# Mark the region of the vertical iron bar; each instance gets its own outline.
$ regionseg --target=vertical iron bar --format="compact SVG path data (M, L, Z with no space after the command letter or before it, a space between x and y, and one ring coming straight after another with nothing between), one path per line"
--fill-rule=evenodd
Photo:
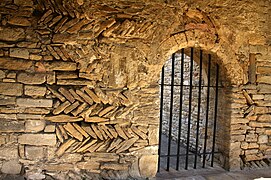
M179 170L179 165L180 155L179 157L180 151L180 143L182 123L182 118L183 102L183 97L182 99L183 93L183 77L184 61L184 49L182 49L181 52L181 72L180 89L180 101L179 118L179 124L178 133L177 150L177 159L176 170Z
M215 95L215 105L214 120L213 138L212 152L211 167L213 167L214 155L215 148L216 132L217 117L218 105L218 84L219 80L218 82L219 78L219 66L220 65L216 64L216 85L215 85L216 87L215 92L216 90Z
M189 106L188 119L187 136L187 141L186 154L186 158L185 169L188 169L188 160L189 148L190 142L189 144L190 138L190 133L191 117L192 101L192 91L193 83L192 85L193 77L193 48L191 48L190 65L190 79L189 96Z
M210 75L211 71L210 73L211 65L211 56L209 53L208 58L208 78L207 93L207 99L206 114L205 130L204 144L203 157L203 167L202 165L203 169L205 167L206 155L207 138L208 130L208 122L209 108L209 104L210 88Z
M159 157L158 162L159 160L158 165L158 173L160 170L160 165L161 161L160 158L161 160L160 154L161 156L161 150L162 134L162 128L163 112L163 103L164 87L164 67L163 65L161 76L161 88L160 99L161 97L160 102L160 118L159 133L159 149L158 153Z
M198 108L197 119L196 136L196 143L195 147L196 151L195 150L194 165L194 169L196 169L197 165L198 150L199 136L199 128L200 114L201 98L201 92L202 76L202 50L200 50L200 65L199 69L200 67L199 78L199 84L198 88L199 86L198 93Z
M174 71L175 57L175 53L173 53L172 56L172 68L171 73L172 71L171 78L171 91L170 108L170 115L169 128L168 145L168 149L167 166L167 171L169 171L170 164L171 146L171 141L172 127L173 111L173 103L174 87Z

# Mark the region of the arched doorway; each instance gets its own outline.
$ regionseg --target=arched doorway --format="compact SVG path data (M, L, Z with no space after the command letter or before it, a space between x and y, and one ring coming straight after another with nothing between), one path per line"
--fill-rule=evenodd
M226 117L221 108L227 108L225 103L222 107L223 101L223 89L221 81L217 56L196 48L187 48L173 53L171 58L165 64L161 72L160 87L160 108L159 151L159 170L164 169L168 171L172 168L177 170L184 169L213 167L215 162L221 161L223 157L223 134L221 130L226 129L223 126L223 119Z

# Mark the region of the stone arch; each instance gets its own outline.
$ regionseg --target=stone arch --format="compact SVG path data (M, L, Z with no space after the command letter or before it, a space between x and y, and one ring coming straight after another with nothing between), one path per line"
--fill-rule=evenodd
M163 40L157 49L157 57L159 60L158 65L160 70L170 56L174 53L178 51L183 48L188 48L193 47L201 49L208 53L214 55L216 62L220 65L221 69L221 74L222 80L223 85L227 87L239 85L246 82L246 75L245 71L241 65L238 61L236 56L229 43L223 40L217 34L215 30L211 32L203 30L198 28L194 28L178 33L173 34ZM231 144L230 139L230 128L231 116L230 118L231 110L231 103L228 103L224 108L228 109L227 112L224 112L223 119L225 127L224 131L227 132L222 137L225 141L220 148L224 148L223 157L219 160L221 160L221 164L224 168L229 169L234 166L230 159L239 158L239 157L228 156L233 153L230 148ZM228 101L228 97L223 93L223 102ZM229 87L226 89L225 93L232 93ZM155 78L159 79L160 71L158 71Z
M223 73L227 78L231 84L239 85L246 80L244 73L246 74L245 70L242 66L238 61L233 48L231 44L230 45L230 40L220 26L211 16L198 8L193 8L188 6L183 8L183 12L178 22L174 23L169 27L167 32L161 34L159 38L160 42L156 50L156 56L159 61L160 68L165 62L168 57L173 53L183 48L193 47L197 47L216 55L218 59L219 63L224 69ZM161 31L162 27L157 27L157 31L164 32Z
M196 30L192 31L185 32L173 35L162 42L159 48L160 54L161 56L158 58L161 60L159 64L162 68L162 66L170 55L175 52L183 48L196 47L206 51L217 56L217 60L220 65L223 69L223 74L225 78L227 78L228 83L237 85L242 83L244 80L244 76L243 78L244 71L238 62L233 51L231 51L229 47L230 45L225 42L220 43L216 43L213 39L208 38L210 34L201 31ZM197 37L197 34L202 34L201 37Z

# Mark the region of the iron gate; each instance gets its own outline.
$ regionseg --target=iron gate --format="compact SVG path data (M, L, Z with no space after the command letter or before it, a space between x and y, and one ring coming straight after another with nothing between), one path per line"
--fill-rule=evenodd
M214 164L214 155L217 153L215 144L216 140L217 121L218 107L219 67L217 63L212 62L212 56L209 54L204 54L202 50L197 50L196 55L193 47L190 49L182 49L180 53L174 53L168 65L163 67L161 75L160 90L160 94L161 98L160 103L160 118L159 141L159 160L158 171L162 169L169 171L170 167L177 170L193 168L195 169L199 167L204 168L210 165L212 168ZM194 56L197 55L198 65L194 62ZM189 53L189 57L185 55Z

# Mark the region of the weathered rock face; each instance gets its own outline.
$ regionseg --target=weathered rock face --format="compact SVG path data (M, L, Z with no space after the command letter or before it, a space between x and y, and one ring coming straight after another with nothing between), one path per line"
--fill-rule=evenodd
M150 177L156 174L157 156L145 148L158 146L159 106L159 89L158 84L161 68L171 54L182 48L197 47L218 56L218 62L222 68L221 75L225 88L225 98L220 102L228 103L221 118L228 132L221 132L219 137L225 141L220 145L226 167L232 169L240 168L240 156L244 162L267 159L271 157L270 141L271 137L269 116L271 112L270 57L271 50L270 45L269 14L271 5L269 1L252 2L242 1L230 1L224 2L214 1L170 1L166 3L161 1L99 1L91 2L79 0L63 1L4 0L0 3L0 118L3 122L0 126L0 157L1 173L19 174L23 165L29 177L44 177L47 171L57 179L75 179L103 177L109 179L135 177ZM59 175L56 171L70 171ZM72 171L87 170L79 174ZM145 161L153 164L147 167ZM17 168L10 169L11 165Z

